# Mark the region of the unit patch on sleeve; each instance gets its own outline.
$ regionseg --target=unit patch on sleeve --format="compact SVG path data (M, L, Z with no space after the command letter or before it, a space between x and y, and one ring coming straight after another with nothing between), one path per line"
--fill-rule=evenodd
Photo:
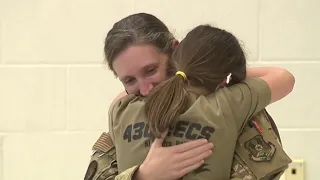
M266 162L271 160L276 150L275 146L270 142L266 142L263 138L262 135L258 135L256 136L245 143L245 147L250 151L250 157L253 161L262 162Z

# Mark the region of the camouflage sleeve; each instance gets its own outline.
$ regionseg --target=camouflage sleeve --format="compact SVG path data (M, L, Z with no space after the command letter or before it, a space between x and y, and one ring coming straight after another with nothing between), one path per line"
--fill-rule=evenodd
M271 173L265 176L261 176L257 177L255 173L247 166L245 162L242 161L238 158L240 157L236 155L233 161L233 166L231 172L230 180L279 180L284 173L288 166L285 166L279 169L276 169L275 172L271 172Z
M288 167L288 166L292 161L290 157L286 153L282 146L279 133L273 120L266 110L263 110L253 117L259 127L260 131L256 127L249 124L245 125L238 139L233 160L233 163L231 171L231 180L279 180Z
M90 162L85 175L84 180L132 180L132 178L134 174L138 168L138 166L133 167L129 169L128 169L120 174L118 174L118 171L116 157L116 150L109 133L107 133L103 132L98 140L97 140L92 149L93 153L91 157Z
M139 166L135 166L133 167L128 169L120 174L116 176L115 180L132 180L133 178L134 173L136 172Z

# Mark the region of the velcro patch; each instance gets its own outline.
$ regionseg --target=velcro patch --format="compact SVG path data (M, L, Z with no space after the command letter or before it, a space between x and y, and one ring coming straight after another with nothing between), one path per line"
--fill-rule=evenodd
M262 135L258 135L253 138L246 142L245 141L245 146L250 152L250 156L251 160L258 162L266 162L271 161L276 151L276 147L271 142L267 142L264 140Z
M95 151L101 151L105 153L109 151L113 146L114 148L114 144L109 133L103 132L99 138L93 146L92 150L93 149Z
M84 180L92 180L97 170L98 165L97 161L92 161L89 165L89 166L85 175Z

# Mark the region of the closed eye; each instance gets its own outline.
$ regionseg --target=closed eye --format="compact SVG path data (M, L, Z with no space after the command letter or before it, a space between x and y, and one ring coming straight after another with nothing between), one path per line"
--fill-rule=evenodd
M147 70L146 73L147 76L150 76L156 73L157 72L157 68L151 68Z
M135 79L131 78L130 79L126 79L126 80L122 82L126 84L131 84L135 82Z

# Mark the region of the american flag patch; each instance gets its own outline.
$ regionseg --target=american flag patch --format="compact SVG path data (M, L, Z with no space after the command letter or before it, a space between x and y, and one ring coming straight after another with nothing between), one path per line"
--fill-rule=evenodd
M108 152L113 146L114 148L114 144L109 133L103 132L100 136L99 138L93 146L92 150L95 151L102 151L104 153Z

